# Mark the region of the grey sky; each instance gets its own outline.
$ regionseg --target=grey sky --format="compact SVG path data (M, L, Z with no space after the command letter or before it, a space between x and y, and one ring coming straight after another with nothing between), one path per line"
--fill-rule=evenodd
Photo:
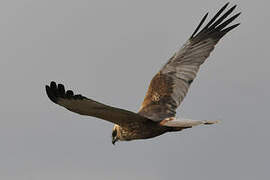
M213 179L225 180L232 179L243 179L248 180L269 178L270 155L269 134L269 79L270 75L269 68L269 17L269 1L232 1L232 4L239 4L236 12L241 11L241 15L236 22L241 22L240 26L225 36L220 42L200 71L181 107L178 110L178 116L196 119L221 119L222 123L215 126L193 128L179 133L169 133L153 139L141 141L121 142L112 147L110 136L113 124L95 118L79 116L51 103L45 93L44 86L52 80L63 83L70 89L101 102L135 111L139 108L151 79L158 70L187 39L207 11L212 15L228 1L203 0L146 1L116 0L112 1L68 0L1 0L0 5L0 49L1 113L0 138L0 179L11 180L47 180L108 179L112 180L135 179L159 180L164 179L206 180Z

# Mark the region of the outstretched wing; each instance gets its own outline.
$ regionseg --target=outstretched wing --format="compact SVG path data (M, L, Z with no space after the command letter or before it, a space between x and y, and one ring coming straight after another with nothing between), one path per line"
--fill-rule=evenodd
M99 118L103 119L121 126L124 126L131 123L135 121L147 121L148 119L136 113L106 105L103 104L87 98L81 95L74 95L72 90L65 91L65 89L63 85L62 84L58 84L58 85L54 82L50 82L50 86L46 85L46 91L48 96L50 100L59 105L64 107L73 112L83 115L93 116Z
M232 12L236 6L231 8L219 18L220 14L225 10L229 3L226 3L202 30L198 31L207 17L208 12L203 18L190 38L178 52L173 55L173 56L154 77L151 82L144 100L138 113L146 117L155 121L159 121L165 118L175 116L176 110L186 95L191 84L196 76L200 66L207 58L217 43L225 34L239 25L239 23L228 27L226 26L241 14L239 13L224 21Z

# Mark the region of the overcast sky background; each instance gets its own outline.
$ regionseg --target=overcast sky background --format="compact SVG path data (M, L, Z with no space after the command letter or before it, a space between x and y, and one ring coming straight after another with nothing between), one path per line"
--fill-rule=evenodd
M196 119L221 119L222 123L214 126L198 127L177 133L169 133L153 139L117 143L115 147L111 143L111 132L113 124L91 117L83 117L54 104L47 98L44 86L52 80L62 83L69 89L101 102L133 111L137 111L143 99L150 81L155 74L170 57L187 39L192 33L204 14L208 11L212 17L227 1L206 0L202 1L194 0L153 1L141 0L134 1L128 0L103 1L99 0L46 0L0 0L0 78L1 84L0 119L0 179L9 180L84 180L88 179L133 180L141 179L154 180L170 179L201 180L216 179L220 180L237 179L251 180L256 179L268 179L270 163L269 102L270 78L269 65L269 40L270 25L269 0L253 1L232 1L231 5L238 4L235 13L241 11L241 16L234 22L241 22L240 26L225 36L202 67L187 96L178 111L178 116Z

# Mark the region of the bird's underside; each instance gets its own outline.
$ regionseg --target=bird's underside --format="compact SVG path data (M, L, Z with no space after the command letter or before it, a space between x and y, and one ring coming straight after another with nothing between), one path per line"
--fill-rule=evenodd
M239 23L226 27L241 14L239 13L227 18L237 6L232 7L223 14L229 3L223 6L213 18L201 29L202 25L206 19L208 13L204 16L192 35L179 51L174 54L170 59L154 77L151 82L143 102L138 113L106 105L80 95L74 95L73 91L69 90L66 91L63 85L52 82L46 86L46 91L50 100L59 105L64 107L73 112L83 115L92 116L111 122L115 124L112 135L112 140L113 144L118 140L124 140L143 139L155 137L164 133L174 131L178 131L198 125L205 124L214 124L218 121L204 121L175 118L176 110L186 95L190 86L195 78L201 64L203 64L220 39L227 33L239 25Z

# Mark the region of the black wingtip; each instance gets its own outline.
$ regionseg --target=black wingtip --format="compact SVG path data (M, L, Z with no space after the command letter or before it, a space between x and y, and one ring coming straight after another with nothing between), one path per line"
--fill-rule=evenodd
M56 82L52 81L51 80L50 86L51 88L56 89L57 85L56 86Z
M209 27L209 29L213 29L217 26L226 18L231 14L236 7L236 5L235 5L232 7L224 14L215 22L214 23L214 24Z
M53 102L57 104L58 104L58 102L59 98L70 99L87 99L87 98L79 94L75 96L72 90L69 90L65 91L65 88L63 84L58 84L57 86L56 82L52 81L51 81L50 85L46 85L45 87L48 98Z
M51 86L46 85L46 87L45 85L47 95L49 99L55 103L57 103L57 96L55 94L53 89L54 89L52 85L52 84L51 82Z
M203 19L199 24L199 25L194 32L190 38L196 42L198 42L202 40L207 38L211 38L215 40L216 42L225 35L225 34L239 25L239 24L236 26L233 25L228 28L225 27L228 25L240 15L242 13L238 13L228 19L224 22L223 22L234 10L237 6L238 5L235 5L230 8L220 17L219 17L227 7L229 4L229 2L225 4L215 15L207 24L203 29L198 32L200 28L200 27L205 20L206 16L205 15Z
M65 88L63 84L58 84L58 88L59 94L60 97L64 97L65 93Z
M190 38L191 40L198 31L206 19L209 13L207 12L200 22L199 24L191 36Z
M223 37L226 33L227 33L241 24L242 23L238 23L236 24L235 24L226 28L227 29L223 29L221 32Z
M227 26L229 24L241 14L241 12L238 13L228 19L217 27L216 26L216 30L221 30Z

